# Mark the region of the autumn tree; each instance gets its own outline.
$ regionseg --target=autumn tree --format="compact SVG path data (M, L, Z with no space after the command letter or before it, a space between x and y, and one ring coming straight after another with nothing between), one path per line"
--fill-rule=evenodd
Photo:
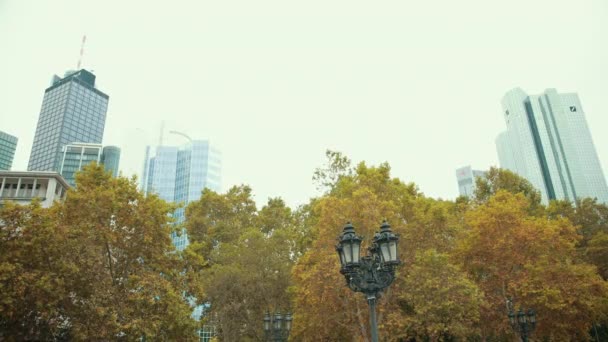
M450 261L448 254L440 253L433 249L427 249L416 253L413 263L409 265L402 282L398 283L392 291L397 308L393 308L385 313L387 330L390 334L391 339L400 339L404 340L415 339L435 341L456 339L465 340L470 337L476 337L479 333L480 309L484 304L483 295L475 283L469 279L461 269Z
M598 273L602 276L604 280L608 280L608 233L602 232L600 231L593 235L584 250L585 256L585 260L594 265L598 268Z
M569 219L572 223L578 227L578 232L582 235L581 246L585 246L593 237L598 232L608 233L608 205L600 203L596 199L588 198L582 198L572 202L566 200L552 201L547 209L549 217L564 217Z
M469 228L461 239L459 249L456 253L465 268L484 292L489 305L483 309L482 314L486 320L484 325L485 335L508 334L510 330L505 320L506 300L512 298L520 305L534 308L540 317L535 336L557 339L585 339L592 323L601 319L606 307L608 295L608 286L597 274L595 268L590 265L577 261L576 246L580 239L575 226L567 219L562 217L551 219L529 215L530 201L523 193L513 194L504 190L499 190L485 203L467 213L466 222Z
M220 194L208 189L204 189L200 201L192 202L186 209L186 220L185 224L191 241L198 244L203 257L209 260L213 248L219 244L224 243L231 243L238 240L241 234L248 228L253 227L257 216L257 209L254 201L252 197L252 191L250 187L243 185L239 186L234 186L228 190L226 194Z
M487 171L483 177L477 177L474 198L477 203L486 203L493 195L502 190L515 194L522 193L528 201L529 205L529 212L533 214L538 214L542 213L541 196L540 191L533 186L528 180L506 169L492 167Z
M577 199L574 203L564 200L551 202L547 210L549 217L564 217L568 219L576 226L578 231L582 238L577 245L581 258L597 267L604 280L608 280L608 207L606 204L598 203L597 199L585 198Z
M199 201L193 202L187 207L186 222L192 244L186 249L186 253L204 255L209 267L200 274L205 292L202 299L211 304L206 317L212 317L220 338L226 341L259 341L264 339L261 322L266 310L287 310L291 307L287 289L290 284L290 274L294 259L299 253L299 232L295 223L298 222L297 215L279 198L271 198L262 209L257 210L249 186L232 187L225 195L206 190Z
M352 176L354 170L351 165L351 160L340 152L330 150L326 150L326 164L322 167L317 168L314 172L312 179L316 185L318 190L323 191L330 191L337 185L340 178L346 176Z
M427 199L419 193L414 184L407 184L390 176L390 167L386 163L374 168L361 163L355 169L332 178L336 184L329 184L328 191L314 202L313 207L315 237L310 248L298 261L293 271L295 316L292 339L298 341L327 340L358 340L365 341L369 339L368 308L363 297L347 288L343 277L339 272L340 266L335 253L336 238L347 221L352 221L358 234L364 237L363 251L384 218L388 220L396 233L401 233L400 252L404 265L397 270L397 278L379 302L378 322L381 336L406 339L415 337L438 338L439 334L433 329L443 327L442 336L466 336L476 333L475 313L467 323L451 320L443 313L448 306L448 312L458 312L459 300L467 299L467 309L481 305L481 296L474 283L468 280L466 274L448 260L447 255L426 249L438 248L443 252L452 250L458 230L462 223L457 216L459 209L452 203ZM437 286L447 276L456 277L456 283L438 299L435 306L407 296L407 292L418 290L432 297ZM424 276L426 287L412 279ZM422 324L413 324L423 322L422 312L433 318ZM428 267L435 267L437 263L443 263L436 273ZM436 253L431 257L425 258L426 253ZM341 158L341 155L331 155L330 158Z
M74 263L64 252L64 247L68 238L67 233L55 224L56 209L42 209L38 201L26 206L22 206L8 202L4 202L0 212L0 340L16 341L29 340L65 340L70 337L69 326L71 321L69 315L75 304L68 295L71 291L71 282L78 274L78 270Z
M205 274L206 299L211 305L209 314L213 316L222 340L229 341L263 340L264 336L262 331L261 320L267 310L289 310L289 299L286 291L290 283L289 273L291 268L289 249L284 240L277 233L270 237L266 236L257 229L249 229L234 244L224 244L214 252L216 261Z
M100 166L91 164L76 176L76 188L69 191L65 202L56 204L50 209L39 208L36 204L23 208L7 205L2 211L1 267L9 272L11 278L2 277L2 326L11 328L4 335L17 339L53 340L57 335L76 340L132 340L144 337L165 340L189 340L195 338L196 322L190 318L191 309L183 297L189 290L185 285L182 259L173 247L169 235L173 227L169 216L174 208L154 195L146 196L138 191L135 179L113 178Z

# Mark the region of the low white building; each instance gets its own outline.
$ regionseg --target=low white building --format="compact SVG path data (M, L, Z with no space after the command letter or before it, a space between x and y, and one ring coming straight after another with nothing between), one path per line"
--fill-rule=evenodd
M44 171L0 171L0 207L4 201L13 201L19 204L28 204L35 198L40 198L42 207L50 207L54 201L65 199L67 191L70 187L63 177L59 173Z

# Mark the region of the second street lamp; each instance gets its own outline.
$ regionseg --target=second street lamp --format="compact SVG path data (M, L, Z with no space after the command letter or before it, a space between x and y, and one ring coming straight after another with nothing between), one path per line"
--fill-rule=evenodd
M267 341L276 342L283 342L288 340L289 334L291 330L292 321L292 317L290 313L288 313L283 317L279 311L273 314L266 312L264 319L264 325L263 325Z
M378 342L376 315L376 302L381 292L391 284L395 277L395 269L400 263L397 252L398 236L392 232L388 223L384 220L379 232L375 234L371 245L368 249L369 255L360 258L360 249L362 238L356 234L354 228L350 222L345 225L342 233L339 237L336 248L341 264L341 273L345 277L348 287L355 292L361 292L366 296L370 309L370 326L372 338L372 342Z
M521 308L516 314L513 310L513 306L511 301L508 301L507 305L508 305L509 310L508 314L509 322L513 329L518 332L523 342L528 342L528 337L536 327L536 315L534 309L528 309L526 314Z

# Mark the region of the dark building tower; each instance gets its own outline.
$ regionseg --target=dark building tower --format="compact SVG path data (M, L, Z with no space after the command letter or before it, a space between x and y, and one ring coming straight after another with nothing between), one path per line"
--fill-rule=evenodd
M74 142L93 143L99 144L102 142L109 96L95 88L95 75L83 69L78 71L70 71L62 78L54 76L51 86L45 90L44 96L28 165L28 170L43 171L59 171L63 155L62 150L64 146Z

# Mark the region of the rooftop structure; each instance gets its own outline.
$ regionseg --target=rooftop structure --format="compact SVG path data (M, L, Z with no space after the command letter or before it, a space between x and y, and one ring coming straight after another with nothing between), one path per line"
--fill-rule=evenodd
M61 175L55 172L31 171L0 171L0 206L6 201L12 201L23 205L31 203L36 198L40 198L42 207L49 207L57 200L61 200L65 199L66 193L70 186Z

